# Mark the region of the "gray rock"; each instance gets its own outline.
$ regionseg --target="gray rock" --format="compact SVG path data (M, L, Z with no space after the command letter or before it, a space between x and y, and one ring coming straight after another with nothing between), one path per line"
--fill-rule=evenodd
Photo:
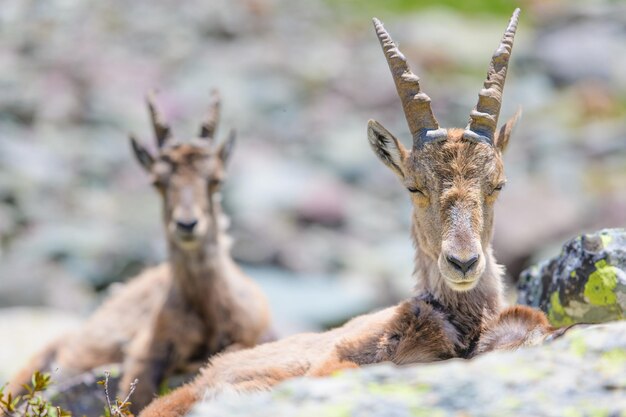
M435 364L400 367L383 364L345 372L329 378L301 378L283 383L271 392L233 397L225 396L214 401L198 404L190 415L195 417L240 416L306 417L311 416L398 416L535 416L618 416L626 407L626 322L571 329L566 335L545 346L524 349L513 352L494 352L470 361L457 359Z
M606 229L595 233L580 236L568 242L564 245L560 255L524 271L520 277L518 299L519 303L537 307L545 312L553 325L561 326L579 322L594 323L623 319L626 313L626 229Z
M108 387L109 400L114 403L121 378L121 364L109 364L79 375L58 385L52 387L47 393L50 402L77 416L98 417L102 416L107 405L106 391L101 382L106 380L106 373L109 372ZM163 382L160 388L160 395L163 395L175 388L191 380L194 375L190 373L177 375ZM130 399L132 403L132 394Z

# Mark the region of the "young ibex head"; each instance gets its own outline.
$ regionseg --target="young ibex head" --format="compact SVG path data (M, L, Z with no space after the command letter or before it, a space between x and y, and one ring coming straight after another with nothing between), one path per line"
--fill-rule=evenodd
M135 156L143 167L151 174L153 183L162 196L164 204L164 217L168 238L182 249L194 250L209 239L215 239L219 232L220 208L216 195L225 176L225 166L233 147L235 135L233 130L224 142L217 145L214 138L220 114L220 98L217 91L213 91L209 110L206 118L201 126L198 137L184 143L174 138L170 128L157 110L152 96L148 96L147 103L158 146L158 154L154 157L131 135L130 139Z
M368 126L368 139L375 153L398 177L411 194L413 205L414 236L423 252L435 260L446 284L454 290L467 291L475 287L485 269L492 232L494 203L505 182L501 155L507 145L511 131L517 120L519 112L496 132L506 74L519 14L519 8L513 14L501 42L492 59L484 86L479 95L478 102L465 129L442 129L432 113L429 97L421 90L418 77L411 72L405 59L379 20L374 19L374 25L392 74L413 139L412 149L408 150L378 122L370 120Z

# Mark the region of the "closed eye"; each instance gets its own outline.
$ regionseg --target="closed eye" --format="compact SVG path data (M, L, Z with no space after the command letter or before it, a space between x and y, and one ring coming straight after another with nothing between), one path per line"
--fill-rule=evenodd
M424 192L416 188L412 187L407 187L408 191L412 193L417 194L424 196L425 194Z
M497 192L501 191L504 187L506 183L503 182L494 187L492 194L496 192Z

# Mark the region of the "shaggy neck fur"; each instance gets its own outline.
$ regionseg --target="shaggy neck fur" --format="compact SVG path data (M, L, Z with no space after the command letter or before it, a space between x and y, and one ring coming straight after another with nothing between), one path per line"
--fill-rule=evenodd
M450 312L451 320L459 330L462 338L466 337L471 338L477 335L486 321L490 320L498 314L504 304L503 297L503 291L501 279L503 274L502 267L495 262L490 244L485 250L486 262L486 267L484 272L475 288L466 292L455 291L448 286L441 275L437 263L437 255L430 254L421 249L420 242L424 241L420 230L413 223L412 230L412 236L416 250L414 262L415 266L414 274L417 280L416 287L417 298L432 299L443 307L446 311Z
M227 287L228 270L233 263L230 253L229 238L224 231L227 218L221 213L216 205L211 217L213 221L210 229L218 232L209 234L197 248L182 248L175 242L169 240L169 254L173 277L173 284L176 291L180 293L188 306L199 314L208 329L215 331L220 324L216 317L220 317L231 308L231 295Z

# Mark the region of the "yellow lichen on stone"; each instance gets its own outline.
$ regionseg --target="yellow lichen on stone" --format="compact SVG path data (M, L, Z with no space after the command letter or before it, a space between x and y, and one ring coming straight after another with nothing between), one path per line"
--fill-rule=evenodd
M626 362L626 349L622 348L614 348L616 349L609 350L605 352L601 355L601 360L608 362L611 365L615 367L619 366L623 366Z
M417 395L429 391L430 387L425 384L414 385L398 384L386 384L370 383L367 387L369 393L376 395L380 395L388 397L394 397L404 399L415 399Z
M559 293L558 291L554 291L550 297L550 303L548 307L548 317L551 323L556 326L564 326L569 325L574 323L571 317L568 316L560 302Z
M324 407L322 415L329 417L347 417L351 416L351 407L347 404L331 404Z
M614 266L607 265L606 260L601 260L595 263L596 269L597 270L590 274L584 289L584 295L591 304L605 306L616 304L617 298L614 290L617 284L617 270Z
M428 407L426 408L421 407L417 408L412 408L410 411L410 415L413 417L444 417L448 415L444 410L437 408L432 408Z
M570 349L571 353L578 357L583 357L587 351L588 350L587 345L584 338L579 336L579 337L572 338L571 342L570 343Z
M563 412L562 413L563 417L583 417L583 412L578 409L574 407L568 407L561 411Z
M612 241L612 237L611 235L602 233L600 236L604 248L606 248Z

